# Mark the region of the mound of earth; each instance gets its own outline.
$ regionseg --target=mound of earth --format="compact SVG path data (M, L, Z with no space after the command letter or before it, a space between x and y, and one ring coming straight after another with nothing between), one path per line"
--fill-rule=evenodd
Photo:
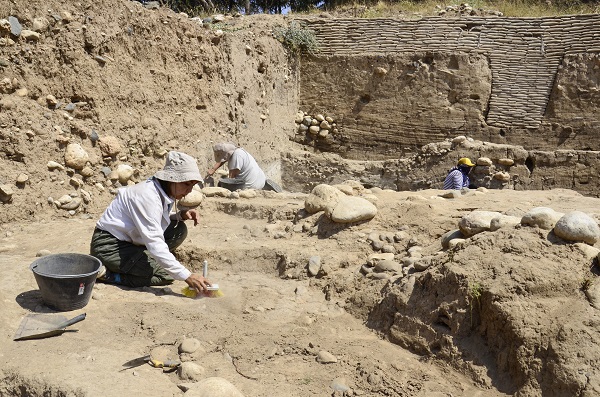
M224 297L191 299L181 295L182 281L166 288L130 289L96 283L90 303L71 314L87 313L86 320L72 327L80 331L48 339L15 342L10 340L27 312L51 313L42 300L29 266L42 250L53 252L87 252L95 220L82 218L2 225L0 276L2 287L2 391L8 396L25 389L29 395L126 395L144 392L178 396L196 383L176 372L168 373L148 365L123 370L122 365L163 345L177 356L179 344L190 338L200 341L193 355L181 355L181 360L199 365L199 378L220 377L228 380L244 395L369 395L402 396L469 395L593 395L598 392L593 364L598 358L598 315L582 288L582 280L594 281L596 247L562 240L545 229L514 224L476 234L450 250L442 248L441 236L457 228L458 220L476 210L497 211L517 218L540 205L565 213L575 209L597 217L598 199L587 198L571 191L522 192L508 191L471 192L454 199L441 198L443 191L399 192L373 189L368 196L377 205L378 213L371 221L336 225L321 212L310 215L303 209L307 194L273 193L252 198L206 197L200 206L202 221L176 253L186 265L199 271L205 259L209 264L209 278L219 283ZM384 255L382 248L401 266L373 267L373 256ZM429 258L426 266L417 266L414 260Z

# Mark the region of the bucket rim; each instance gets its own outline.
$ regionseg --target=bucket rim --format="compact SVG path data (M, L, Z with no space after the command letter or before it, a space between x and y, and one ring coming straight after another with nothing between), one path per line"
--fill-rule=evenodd
M98 273L103 263L97 258L93 256L87 254L73 253L59 253L57 254L52 254L46 255L36 259L30 264L29 268L34 274L46 277L61 279L80 278L89 277ZM45 258L52 257L65 257L63 256L78 257L83 257L87 259L91 259L98 264L98 269L94 271L88 273L72 274L65 274L61 275L49 273L41 272L37 267L41 261Z

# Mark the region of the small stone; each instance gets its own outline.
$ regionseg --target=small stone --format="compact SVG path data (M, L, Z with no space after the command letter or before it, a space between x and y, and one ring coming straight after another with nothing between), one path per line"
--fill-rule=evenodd
M22 38L27 41L39 41L41 37L40 33L30 30L28 30L24 29L23 31L22 29L21 36Z
M81 175L86 178L92 176L94 173L93 169L91 167L85 166L80 172Z
M312 276L316 276L318 273L321 267L321 260L320 256L312 256L309 258L308 269L308 274Z
M122 151L122 147L120 143L119 139L113 136L104 136L97 141L98 145L101 151L103 156L114 157L118 155Z
M29 177L27 174L22 173L18 175L16 181L18 184L22 184L28 181Z
M126 164L119 164L116 171L117 173L119 182L123 185L126 185L129 180L133 177L135 171L130 165Z
M336 357L327 351L323 350L322 350L318 352L317 356L316 361L322 364L336 363L338 361Z
M79 144L73 143L68 145L65 151L65 164L71 168L79 170L83 168L89 160L89 155Z
M99 139L99 137L98 133L94 130L92 129L89 135L89 138L92 143L96 143Z
M58 100L52 95L47 95L46 97L46 101L49 107L54 107L58 104Z
M510 166L514 165L514 160L512 159L507 158L503 158L498 160L498 164L505 166Z
M10 27L10 32L13 36L18 37L19 37L22 31L22 27L18 19L18 18L9 15L8 20Z
M62 204L60 208L66 210L71 211L76 209L81 205L82 199L78 197L74 198L70 201L68 203Z
M10 202L14 193L11 186L6 184L2 184L4 185L0 185L0 201L5 202Z

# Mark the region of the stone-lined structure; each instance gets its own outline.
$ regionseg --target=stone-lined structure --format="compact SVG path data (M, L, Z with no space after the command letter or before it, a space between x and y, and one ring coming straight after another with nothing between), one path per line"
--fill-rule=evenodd
M596 110L600 105L600 14L544 18L491 18L471 17L454 19L431 17L415 20L373 19L334 19L305 20L306 27L314 31L320 46L319 56L303 60L300 86L301 110L331 114L340 121L340 134L316 143L323 149L343 153L350 158L365 159L369 157L358 146L367 142L372 150L371 157L390 158L398 155L398 147L406 146L404 153L414 147L461 134L486 141L522 145L529 149L553 150L557 147L567 149L600 150L600 142L590 142L600 131L600 115ZM315 87L327 87L328 93L318 92Z

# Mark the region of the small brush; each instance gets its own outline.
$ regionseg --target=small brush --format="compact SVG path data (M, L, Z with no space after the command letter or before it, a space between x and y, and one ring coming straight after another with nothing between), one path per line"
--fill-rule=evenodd
M182 293L186 296L191 298L195 298L200 295L206 297L220 297L224 296L223 292L219 288L218 284L212 284L206 287L208 288L199 292L195 289L193 289L187 286L182 289ZM203 271L202 273L204 278L206 279L208 275L208 261L204 259L203 264Z

